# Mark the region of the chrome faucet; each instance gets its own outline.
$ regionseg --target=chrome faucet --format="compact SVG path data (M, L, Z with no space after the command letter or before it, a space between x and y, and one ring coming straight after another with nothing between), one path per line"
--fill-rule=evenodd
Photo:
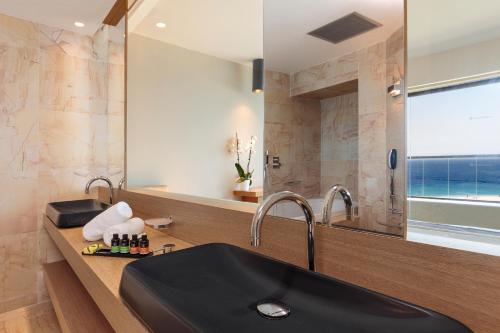
M308 243L307 247L308 253L308 264L309 270L313 271L315 270L314 255L314 226L315 222L314 213L312 209L305 198L295 193L288 191L281 192L275 193L266 198L259 206L256 213L253 218L251 229L251 245L257 248L260 244L260 239L261 225L269 209L277 203L283 201L291 201L300 206L304 213L306 219L307 229L307 239Z
M122 190L126 180L126 177L122 177L119 182L118 187L119 190Z
M352 199L351 195L347 189L342 185L338 184L331 187L325 196L323 208L322 223L324 225L328 225L331 217L332 207L336 194L340 193L342 197L345 204L346 210L346 220L352 220L353 211L352 206Z
M109 199L109 203L112 204L113 204L113 185L110 179L106 177L102 176L96 176L98 177L94 177L87 182L85 189L85 193L88 194L90 193L90 187L94 181L100 180L104 181L108 184L110 193Z

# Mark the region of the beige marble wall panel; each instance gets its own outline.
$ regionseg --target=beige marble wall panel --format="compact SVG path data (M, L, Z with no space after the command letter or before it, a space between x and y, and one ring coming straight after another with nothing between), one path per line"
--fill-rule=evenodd
M36 248L37 242L36 195L37 191L38 133L38 101L39 91L38 81L39 65L38 32L33 24L1 15L0 20L0 313L37 301L37 267Z
M117 184L124 175L124 155L125 151L124 144L125 118L123 112L120 114L115 113L113 114L108 114L106 131L107 135L107 172L114 184ZM122 111L124 106L122 103Z
M36 190L36 179L38 172L38 115L37 111L38 103L38 51L32 47L17 46L12 42L15 37L14 32L7 31L3 25L0 30L4 39L0 40L0 194L0 220L5 222L0 224L0 235L9 235L21 232L30 232L36 230L35 208ZM31 38L31 25L14 24L11 20L5 20L8 26L20 28L19 41L23 41L24 37ZM12 191L16 186L20 186L20 191Z
M124 96L124 78L125 72L123 64L119 64L109 63L107 71L108 77L107 76L108 94L107 99L111 101L124 103Z
M382 42L363 50L360 57L359 74L359 134L359 217L361 222L369 230L387 232L385 215L387 195L386 180L386 93L386 43Z
M357 201L358 191L358 138L359 134L358 125L358 93L354 93L321 100L321 196L324 196L331 186L338 184L342 184L348 188L352 196L354 201Z
M358 160L330 160L321 162L321 196L324 196L331 186L338 184L342 184L348 188L352 196L354 201L357 201L358 189Z
M92 113L106 114L107 110L107 93L108 65L103 62L99 62L75 57L71 56L57 48L41 50L41 61L42 67L40 84L41 94L41 107L53 111Z
M4 43L13 46L31 46L37 48L39 44L39 31L37 25L33 23L8 16L0 14L0 43Z
M38 183L36 179L28 179L26 178L14 179L4 175L0 175L0 235L16 235L20 233L32 232L37 230L37 197Z
M48 301L32 306L23 308L5 313L0 314L0 332L5 333L18 333L25 332L48 333L60 333L61 329L58 323L57 317L50 301Z
M36 178L38 154L37 147L38 132L37 119L39 87L38 82L39 62L39 52L34 48L18 47L10 45L4 41L0 40L0 170L0 175L18 178Z
M386 42L382 42L360 51L359 75L358 86L360 97L360 115L378 112L385 112L387 91L386 84Z
M36 303L37 301L37 273L39 266L37 255L37 243L38 241L37 232L28 232L4 236L0 236L0 302L0 312L5 312L20 307ZM2 223L7 222L2 219Z
M110 175L117 182L123 174L124 110L123 82L124 74L123 47L110 42L107 37L107 29L102 29L93 37L83 36L70 32L6 16L0 14L0 313L47 299L41 264L62 259L59 252L42 228L41 215L47 202L87 197L83 192L85 184L90 177L96 175Z
M121 65L123 66L125 65L124 50L124 44L118 44L114 42L109 42L108 45L108 63L111 64Z
M392 207L389 200L387 204L388 211L387 216L387 221L389 225L402 226L404 229L404 221L402 213L405 208L405 179L406 175L405 164L406 153L405 136L405 103L404 99L405 93L403 92L400 96L394 97L387 95L387 145L386 150L397 149L398 153L398 160L397 167L394 174L394 184L395 190L394 207L398 212L396 215L388 210ZM405 75L404 56L404 29L400 27L387 41L387 87L399 80L404 80ZM387 186L389 189L390 183L389 170L388 169Z
M386 132L387 123L385 111L381 112L377 112L368 114L360 115L359 118L359 159L366 162L379 161L385 161L386 139ZM385 158L381 159L382 155Z
M321 156L322 161L335 159L344 160L354 160L358 158L358 138L359 134L358 125L358 94L355 93L322 100L321 104L322 145Z
M354 53L333 59L325 63L297 72L292 75L291 86L291 96L295 96L331 86L344 82L351 81L357 79L359 58L359 54L355 51Z
M282 166L278 169L269 168L269 183L265 187L265 194L279 191L288 190L296 192L307 197L318 197L320 192L320 143L321 139L320 126L320 102L316 100L290 97L290 78L288 74L266 71L265 116L265 149L269 150L270 156L279 156Z
M395 77L403 76L403 27L395 32L387 42L381 42L353 53L301 71L292 75L290 91L292 95L313 91L350 79L358 79L358 122L359 138L357 142L359 167L352 167L352 159L348 159L353 150L344 145L338 145L340 133L350 132L354 136L352 120L349 131L344 125L345 119L339 118L338 125L332 121L333 114L323 113L322 123L334 125L322 125L322 144L326 147L333 146L331 150L322 148L321 155L322 162L321 177L321 192L324 193L328 183L344 179L337 175L347 177L350 186L355 186L358 193L359 215L359 228L402 235L404 228L392 226L393 218L387 214L389 201L388 182L388 169L386 163L386 155L389 147L400 147L400 157L404 156L404 138L403 99L392 99L387 96L387 87ZM396 177L400 179L397 188L398 193L403 193L404 175L401 166ZM323 101L323 108L330 108L335 106L336 101ZM337 174L323 168L335 168L337 164ZM358 172L357 183L352 176L352 172ZM351 160L351 164L342 162ZM401 200L397 205L402 205Z
M123 111L125 107L125 75L124 52L123 46L109 41L108 48L108 87L107 110L107 173L114 183L118 183L124 174L125 146L125 116Z

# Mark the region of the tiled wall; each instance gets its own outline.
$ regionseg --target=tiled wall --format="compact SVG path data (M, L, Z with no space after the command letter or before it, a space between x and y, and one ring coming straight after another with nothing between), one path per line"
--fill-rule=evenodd
M352 93L331 98L321 100L321 196L323 197L330 187L336 184L343 184L348 188L354 201L357 202L358 198L358 139L359 135L358 124L358 93Z
M397 166L394 173L395 182L394 183L395 191L394 208L399 213L393 213L388 211L387 220L390 225L394 225L402 223L402 216L399 212L403 211L405 203L405 186L406 172L405 168L406 150L406 134L405 129L406 125L405 118L405 101L404 92L400 96L394 97L387 95L387 126L386 130L387 136L386 140L387 150L393 149L397 149L398 153ZM400 28L387 41L386 45L387 49L386 53L387 57L387 86L393 85L396 81L404 79L405 75L404 52L404 29ZM390 185L390 178L388 172L387 183L387 189ZM387 208L391 208L390 201Z
M386 187L387 166L386 159L386 125L387 117L386 98L387 94L386 79L386 43L382 42L363 50L360 55L359 72L359 129L360 133L359 140L359 219L359 228L382 232L401 234L403 230L394 230L386 225L386 214L388 195L388 191Z
M349 225L364 229L399 235L403 235L403 219L401 215L388 214L389 202L389 170L387 166L387 151L391 148L397 148L399 152L399 167L396 171L396 201L398 210L404 207L404 138L405 134L404 109L403 96L395 98L387 95L387 87L392 84L395 78L403 76L404 56L403 28L400 28L386 41L295 73L289 77L284 74L271 74L286 86L290 84L290 96L296 96L355 79L358 79L358 92L353 95L346 95L322 101L322 115L320 121L322 135L320 143L320 191L322 195L333 182L345 183L355 195L358 205L359 220ZM280 135L280 130L287 134L286 125L280 124L272 125L268 120L278 114L284 114L287 108L280 108L281 112L277 111L276 101L280 102L297 99L297 97L288 98L285 88L276 93L276 83L273 79L266 81L266 144L281 141L287 135ZM342 126L334 123L336 111L343 108L357 110L357 121L350 117ZM283 181L279 178L271 179L275 188ZM348 133L351 139L332 141ZM341 158L332 153L341 151L345 153ZM294 175L290 173L285 181L290 181ZM310 113L301 117L314 117ZM354 130L357 126L357 142ZM286 146L290 151L295 148ZM357 104L352 100L357 98ZM357 150L352 147L357 144ZM333 134L332 138L327 133Z
M265 127L264 132L265 142L264 147L269 150L270 162L273 156L279 156L282 166L278 169L269 168L269 183L265 183L265 192L269 193L286 190L297 192L309 198L320 197L320 160L321 124L320 104L319 100L290 97L290 79L289 75L277 72L267 71L266 76L265 111Z
M41 268L42 264L59 258L59 254L42 227L41 215L47 202L82 197L85 183L92 175L109 175L117 182L123 174L124 134L124 98L123 94L124 70L123 47L108 41L106 29L101 30L93 37L86 37L65 31L6 16L0 14L0 313L42 301L47 298Z

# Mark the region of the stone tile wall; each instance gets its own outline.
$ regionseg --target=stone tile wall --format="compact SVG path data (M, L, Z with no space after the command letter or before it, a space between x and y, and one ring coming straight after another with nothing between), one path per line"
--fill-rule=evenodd
M319 197L320 193L320 162L321 124L320 104L319 100L290 97L290 79L289 75L277 72L267 71L266 76L265 111L265 127L264 131L265 141L264 147L269 150L271 162L273 156L279 156L282 166L278 169L269 168L269 183L265 184L265 194L286 190L297 192L309 198Z
M405 208L405 195L406 189L405 185L406 175L405 163L406 155L406 134L405 130L406 126L405 113L405 94L404 90L400 96L394 97L387 95L387 110L386 147L387 151L394 148L398 150L398 155L397 166L395 170L395 193L394 208L401 213ZM386 53L387 57L387 87L399 80L404 80L405 75L404 34L404 29L400 27L387 41L386 45L387 49ZM400 214L394 214L388 211L391 206L389 200L388 205L387 221L389 225L403 225L403 216ZM387 185L388 189L390 185L390 179L388 170Z
M359 136L358 123L358 92L321 100L321 198L334 184L343 184L348 188L355 202L358 202L358 140Z
M123 47L108 41L106 27L90 37L41 25L0 14L0 313L43 301L47 298L41 267L43 263L59 259L60 255L42 227L41 218L47 202L85 197L83 191L86 181L93 175L108 175L116 182L123 176L124 144L124 68Z
M396 172L396 204L398 209L404 209L404 166L405 146L404 100L403 96L395 98L387 95L387 87L393 83L394 79L404 75L404 53L403 28L400 28L386 41L292 74L289 79L286 74L271 74L285 85L290 84L290 96L296 96L354 79L358 80L358 94L338 97L321 101L321 118L319 123L321 128L320 153L320 194L326 193L326 189L333 182L345 183L356 196L359 218L352 226L362 229L398 235L403 235L404 229L403 216L388 213L389 203L389 170L387 166L387 153L390 148L397 148L399 152L399 167ZM277 111L275 100L282 102L292 100L286 93L287 89L283 89L277 92L272 79L266 88L266 145L280 143L283 139L287 150L291 151L295 148L290 138L296 138L297 133L292 134L283 123L272 124L267 121L278 114L285 114L286 106ZM351 116L344 124L340 125L343 121L335 118L343 113L344 106L346 110L357 109L357 122ZM297 175L289 171L284 177L271 178L275 188L279 188L279 184L292 181ZM357 141L353 131L357 125ZM313 117L316 115L307 114L300 117ZM352 147L357 144L357 150Z

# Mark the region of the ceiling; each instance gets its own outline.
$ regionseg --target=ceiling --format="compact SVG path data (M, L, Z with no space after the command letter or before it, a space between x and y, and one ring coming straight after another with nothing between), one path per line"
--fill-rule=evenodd
M481 0L467 1L445 0L408 0L408 48L409 57L417 57L440 52L500 37L500 21L498 17L500 10L500 0Z
M239 63L248 63L264 54L267 68L287 73L292 73L357 50L385 39L403 24L403 0L192 0L140 0L141 4L138 8L145 8L132 32ZM453 0L409 0L408 31L410 57L425 55L500 37L500 21L497 16L500 11L500 0L457 1ZM88 35L93 35L116 0L0 0L0 13ZM384 26L336 45L307 35L310 31L354 11L379 22ZM112 39L118 42L123 41L124 19L117 28L112 28ZM166 29L159 29L154 25L159 21L167 23ZM75 20L87 24L83 29L74 26Z
M261 58L264 54L267 68L287 73L291 73L326 61L332 58L347 54L385 39L403 24L403 0L216 0L140 0L140 4L134 12L138 12L135 25L130 28L131 32L200 52L240 63L249 64L253 58ZM9 15L91 36L100 26L102 21L114 4L114 0L0 0L0 12ZM358 12L384 25L372 31L336 45L307 35L310 31L354 11ZM121 41L124 27L123 19L118 28L112 30L113 40ZM76 20L86 24L85 28L78 28L73 25ZM166 22L166 29L160 29L155 26L157 22Z
M326 61L332 58L347 54L386 39L404 23L403 0L260 0L142 0L131 19L130 31L154 39L240 63L248 63L254 58L264 57L267 68L287 73L291 73ZM324 41L307 35L307 33L331 21L353 12L356 11L383 24L380 28L336 45ZM166 29L159 29L154 25L159 22L166 23Z
M134 8L129 20L129 32L137 34L199 52L235 62L246 64L250 64L252 60L263 56L263 48L262 37L263 33L262 0L142 0L140 4ZM165 29L160 29L155 26L159 21L166 24Z
M264 0L264 47L266 67L270 69L286 73L292 73L325 62L330 59L341 56L366 47L387 39L391 34L404 24L404 0L275 0ZM332 21L340 18L355 11L380 23L381 27L338 44L333 44L308 35L307 33Z
M0 13L42 24L71 31L85 35L93 35L101 26L104 19L114 4L116 0L0 0ZM126 20L122 20L117 28L111 29L112 33L112 39L118 42L123 42L124 22ZM78 28L73 25L76 20L85 24L84 28Z

